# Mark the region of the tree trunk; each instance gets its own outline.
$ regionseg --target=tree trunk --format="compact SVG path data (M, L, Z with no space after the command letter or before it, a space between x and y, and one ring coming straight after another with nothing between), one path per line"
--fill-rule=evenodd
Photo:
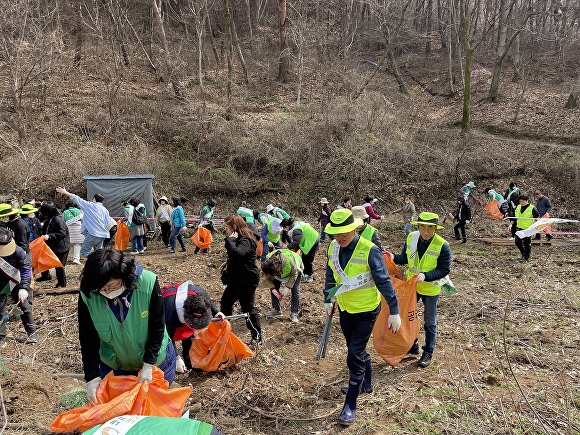
M82 59L82 51L84 35L83 34L83 28L81 10L81 5L79 0L75 4L75 15L74 36L75 40L74 51L73 65L76 69L80 68Z
M231 107L233 84L233 76L234 72L233 67L233 43L232 26L231 22L233 18L231 14L231 10L229 0L224 0L225 11L226 33L226 52L228 71L227 94L228 101L227 114L228 116L231 115L232 107Z
M465 61L464 82L464 88L463 109L461 127L462 125L462 132L466 132L470 130L471 126L471 80L473 57L473 49L470 43L470 35L469 20L468 5L465 3L469 0L460 0L460 13L461 27L463 35L463 40Z
M454 82L453 71L453 47L454 49L453 38L454 21L454 5L450 4L448 21L447 30L447 38L448 42L447 44L448 66L448 70L449 92L453 97L456 93Z
M279 69L277 78L280 82L284 83L288 83L289 74L290 60L289 51L287 45L285 28L287 23L286 8L286 0L278 0L279 12L279 30L280 48Z
M159 6L157 3L158 0L151 0L152 10L159 29L159 35L164 53L166 67L168 78L171 82L175 95L179 99L183 99L183 94L176 73L173 66L166 37L162 18L161 14L162 0L159 0Z
M569 96L565 106L566 109L570 109L578 107L579 102L578 100L580 92L580 73L578 73L577 79L575 84Z

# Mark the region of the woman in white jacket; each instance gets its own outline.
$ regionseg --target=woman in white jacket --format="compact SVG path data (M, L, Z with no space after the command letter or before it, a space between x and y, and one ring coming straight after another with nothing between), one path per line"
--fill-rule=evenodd
M65 209L63 212L63 218L69 230L69 236L71 248L73 252L73 258L72 263L74 264L81 265L80 256L81 246L85 238L81 231L81 226L83 217L83 213L72 200L69 199L65 205Z

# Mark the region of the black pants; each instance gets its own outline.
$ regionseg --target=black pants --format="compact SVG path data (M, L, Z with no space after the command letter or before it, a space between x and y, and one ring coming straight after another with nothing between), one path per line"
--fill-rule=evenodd
M366 350L366 347L371 335L376 320L380 311L380 303L374 310L360 313L349 313L345 311L340 311L340 323L343 334L346 340L348 350L347 359L347 365L352 376L362 378L366 369L365 360L370 360L370 357Z
M521 238L516 235L515 236L515 243L516 245L520 251L524 259L529 260L531 253L531 237L527 237Z
M163 242L166 247L169 247L169 244L171 232L171 224L168 222L161 222L160 225L161 230L161 234Z
M66 287L67 283L66 276L64 268L66 264L69 252L69 251L60 253L55 251L55 255L56 255L63 266L63 267L59 267L55 268L56 275L57 281L57 285L60 285ZM41 277L50 277L50 271L48 270L41 273Z
M459 220L455 226L454 227L455 240L460 240L460 236L459 234L461 230L461 236L464 241L466 240L466 234L465 227L466 221L464 220Z
M114 248L115 241L115 237L117 232L117 225L114 225L109 231L109 238L105 239L103 243L103 248L106 249L109 247L113 247Z
M307 275L311 276L313 272L313 264L314 258L319 246L319 242L316 242L308 253L302 255L302 259L304 266L304 274Z
M19 307L22 311L20 318L26 332L29 335L36 331L36 326L34 323L32 313L32 306L33 294L32 290L28 289L28 298L21 303ZM7 302L9 297L12 303L18 303L18 290L17 287L11 290L10 294L0 294L0 316L4 316ZM4 339L6 336L6 322L1 322L0 327L0 339Z
M255 306L255 294L257 285L253 285L234 283L236 284L228 284L225 289L220 302L220 311L226 316L232 315L232 309L235 302L239 301L243 313L247 313L250 315L246 320L246 325L250 331L253 339L258 339L262 337L261 329L258 311Z

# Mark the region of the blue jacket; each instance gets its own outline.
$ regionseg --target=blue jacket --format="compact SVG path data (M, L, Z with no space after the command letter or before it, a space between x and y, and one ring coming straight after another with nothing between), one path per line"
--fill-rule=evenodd
M184 212L182 207L180 206L176 206L178 207L174 208L171 214L171 220L173 224L174 227L178 227L179 228L184 227L186 226L186 222Z

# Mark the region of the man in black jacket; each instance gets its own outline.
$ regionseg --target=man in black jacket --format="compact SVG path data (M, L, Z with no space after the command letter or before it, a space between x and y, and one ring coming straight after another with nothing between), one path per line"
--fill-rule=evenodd
M463 196L459 196L457 200L457 208L453 215L457 223L454 227L454 233L456 241L462 240L461 243L466 243L466 235L465 226L472 218L471 214L471 210L469 205ZM460 237L460 230L461 232L461 240Z
M6 323L3 319L5 312L5 308L9 297L22 311L20 317L28 337L26 343L37 343L36 328L32 315L32 290L30 286L32 274L30 261L25 251L16 244L13 238L13 234L11 230L7 228L0 228L0 339L0 347L4 347L6 343L5 339L6 335Z
M0 210L0 217L8 217L8 221L6 222L6 226L11 229L14 235L14 240L17 246L21 247L29 255L30 231L27 224L18 216L18 209L6 208L7 204L2 204L2 210Z

